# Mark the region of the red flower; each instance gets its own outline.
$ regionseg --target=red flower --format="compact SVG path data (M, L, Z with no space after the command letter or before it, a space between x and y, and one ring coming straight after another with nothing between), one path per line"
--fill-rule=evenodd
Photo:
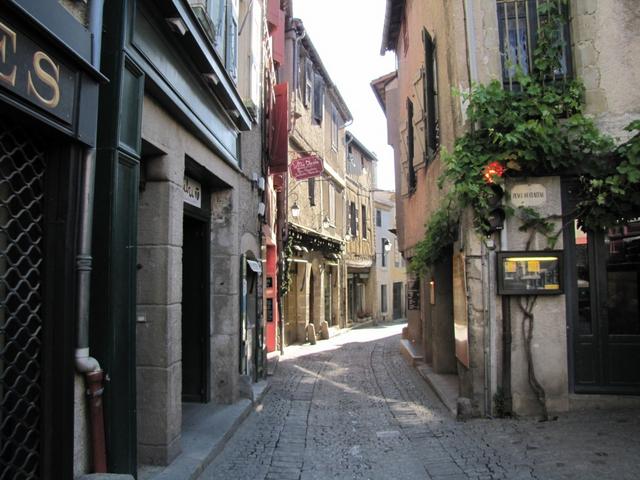
M502 177L506 168L498 161L494 161L484 167L483 173L483 177L487 183L494 183L496 177Z

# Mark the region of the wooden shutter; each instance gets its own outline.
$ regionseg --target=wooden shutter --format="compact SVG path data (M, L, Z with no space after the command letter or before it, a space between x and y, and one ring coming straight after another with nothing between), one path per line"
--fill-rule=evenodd
M313 67L313 62L309 58L305 58L305 80L304 101L304 105L308 107L313 100L313 80L314 76Z
M316 205L315 198L315 178L309 178L308 181L308 188L309 202L310 206L314 206Z
M313 118L317 123L321 123L323 119L324 90L324 81L321 75L314 73L313 102Z
M423 41L425 61L424 104L425 125L426 161L432 160L437 148L438 141L437 134L436 98L435 77L435 45L431 36L427 30L423 28Z
M272 141L270 145L270 166L269 164L270 173L279 173L287 171L288 161L288 138L289 116L289 107L288 84L286 83L276 84L274 88L275 98L274 108L269 120L270 124L269 126L272 130Z

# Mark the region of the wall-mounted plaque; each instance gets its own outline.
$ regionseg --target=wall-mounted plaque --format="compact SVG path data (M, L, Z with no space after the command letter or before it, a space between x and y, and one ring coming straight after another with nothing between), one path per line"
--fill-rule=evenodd
M547 188L540 184L519 184L512 187L510 191L510 196L511 202L514 206L531 207L543 205L547 202Z
M190 177L184 176L183 185L183 194L184 202L194 206L198 208L202 208L202 187L200 183Z
M497 253L498 269L498 294L503 295L550 295L563 293L562 277L563 251L520 252L501 252Z

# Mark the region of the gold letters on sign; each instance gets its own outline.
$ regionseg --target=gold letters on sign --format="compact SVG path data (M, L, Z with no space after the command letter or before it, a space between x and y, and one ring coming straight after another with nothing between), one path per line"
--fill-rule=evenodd
M60 90L60 66L45 52L39 50L32 53L31 64L26 69L26 90L27 96L35 99L42 106L52 109L56 108L60 102L61 95ZM17 54L18 34L0 21L0 81L13 88L17 87L16 83L20 72L18 64L10 60ZM25 86L17 85L23 88Z

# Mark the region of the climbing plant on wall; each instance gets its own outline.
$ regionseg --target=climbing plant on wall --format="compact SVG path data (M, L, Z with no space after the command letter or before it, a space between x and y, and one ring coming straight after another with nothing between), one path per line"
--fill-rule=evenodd
M613 140L599 131L592 119L584 114L584 85L577 79L556 80L554 75L561 67L562 41L557 32L564 21L559 2L540 3L539 12L541 20L537 45L533 53L533 67L528 75L516 66L516 81L518 88L508 90L497 80L485 85L474 85L468 93L461 94L468 106L467 115L472 128L463 136L457 139L451 152L441 151L445 169L439 181L440 187L448 186L439 206L429 218L423 240L417 244L410 266L415 273L421 273L440 258L446 246L452 243L456 236L461 213L468 208L472 210L475 229L479 235L486 236L490 233L488 218L489 201L493 193L485 174L489 165L499 165L504 175L577 175L581 188L576 216L581 225L593 229L602 229L635 216L640 206L640 120L631 123L626 129L634 134L629 141L616 147ZM507 215L524 214L513 209L507 209Z
M440 259L446 247L455 241L462 213L466 211L472 213L475 232L485 239L491 232L489 214L493 183L503 181L503 176L537 176L556 175L577 177L579 186L577 209L568 215L587 229L600 230L637 217L640 210L640 120L636 120L626 127L632 138L617 147L612 138L600 132L592 119L584 114L584 85L577 79L557 80L555 73L560 70L563 45L559 32L565 20L562 11L565 0L540 3L538 13L541 20L532 66L528 74L516 67L516 88L507 91L499 80L483 85L473 85L469 93L461 94L468 107L467 114L471 127L465 135L457 139L451 152L441 151L445 169L439 180L440 189L445 187L440 204L427 220L424 238L417 244L409 268L415 273L421 274ZM545 393L535 374L531 346L536 296L518 298L518 305L523 315L522 327L527 357L529 382L542 408L543 418L547 418ZM554 218L546 218L533 208L506 208L506 215L519 217L521 231L530 233L527 249L536 233L546 237L548 247L552 249L561 232L554 230Z

